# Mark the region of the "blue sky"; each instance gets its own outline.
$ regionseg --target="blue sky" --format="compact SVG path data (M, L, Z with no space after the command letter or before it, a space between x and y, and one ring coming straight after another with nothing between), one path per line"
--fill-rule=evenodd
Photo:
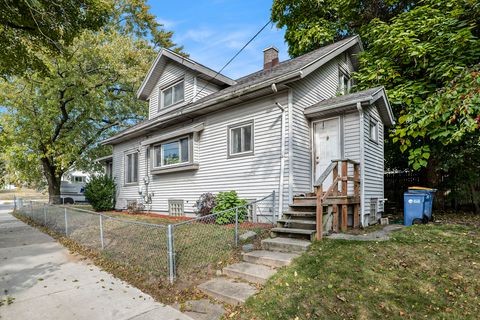
M270 16L270 9L273 0L215 0L177 1L149 0L148 3L151 7L151 12L156 15L159 22L163 23L166 29L174 32L173 40L183 46L192 59L217 71L267 22ZM279 55L280 61L288 59L287 47L284 41L284 30L279 30L271 24L222 72L234 79L258 70L263 67L263 49L272 45L276 46L280 51Z

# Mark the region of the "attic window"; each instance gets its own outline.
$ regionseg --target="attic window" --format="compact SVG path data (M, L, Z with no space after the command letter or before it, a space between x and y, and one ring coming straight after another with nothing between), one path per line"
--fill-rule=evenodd
M349 74L341 69L339 71L339 93L343 95L349 93L351 89L351 84L352 82Z
M378 134L379 130L378 121L371 119L370 122L370 130L369 128L370 134L370 139L375 142L378 143L379 133Z
M161 90L162 105L162 108L165 108L175 104L183 101L184 99L184 82L183 80L171 86Z

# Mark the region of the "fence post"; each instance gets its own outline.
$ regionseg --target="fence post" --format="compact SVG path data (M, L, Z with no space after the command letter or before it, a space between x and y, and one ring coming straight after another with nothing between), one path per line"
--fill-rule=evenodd
M17 209L17 202L15 194L14 197L14 213Z
M239 245L238 244L238 208L236 208L235 211L235 246Z
M30 218L34 219L33 218L33 202L31 199L30 204Z
M47 224L47 215L46 210L47 206L44 202L44 209L43 207L44 211L43 209L44 213L44 226L48 225Z
M103 216L101 215L99 215L100 219L99 222L100 220L100 237L101 245L101 249L104 250L104 245L103 228Z
M65 222L65 235L68 236L68 224L67 213L67 209L65 206L64 210Z
M175 260L174 262L175 257L174 250L173 229L173 225L169 224L167 227L167 235L168 255L168 259L169 279L170 283L173 284L175 280Z

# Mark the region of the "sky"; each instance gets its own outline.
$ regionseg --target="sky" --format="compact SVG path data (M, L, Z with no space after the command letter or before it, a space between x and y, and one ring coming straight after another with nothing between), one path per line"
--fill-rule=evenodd
M184 46L184 51L189 54L190 58L211 68L218 72L228 60L234 56L269 19L272 0L207 0L181 1L149 0L148 3L151 7L151 13L157 16L158 21L164 25L165 29L174 32L173 41L178 44ZM284 41L284 30L277 29L273 24L269 24L263 31L222 73L234 79L259 70L263 67L263 49L273 45L278 48L280 61L288 60L287 46Z

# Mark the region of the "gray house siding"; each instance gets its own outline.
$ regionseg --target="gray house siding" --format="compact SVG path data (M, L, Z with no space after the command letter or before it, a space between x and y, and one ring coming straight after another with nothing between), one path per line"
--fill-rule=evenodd
M383 132L384 128L378 111L377 106L373 105L365 110L364 123L364 133L365 137L364 148L364 171L365 169L364 192L365 223L371 223L376 221L378 217L378 212L383 211L383 201L377 201L383 199L384 195L384 153ZM378 143L371 140L370 137L370 120L378 121ZM377 216L371 215L371 201L376 201L377 211Z
M312 162L311 158L312 154L311 129L310 122L303 114L304 109L318 102L332 97L336 95L338 88L339 65L348 71L353 71L353 67L351 63L349 55L345 56L341 55L326 64L303 79L292 84L293 92L293 129L294 133L293 138L293 194L308 192L312 191ZM356 134L344 125L345 131L345 139L353 140L347 135Z
M287 106L287 95L284 93L243 104L193 120L188 126L204 122L205 129L199 133L199 139L193 144L195 162L199 164L199 170L150 175L149 192L154 194L150 210L168 213L168 199L179 199L184 200L184 209L187 214L193 213L195 202L202 193L236 190L242 198L253 200L266 196L275 190L277 194L277 209L280 176L281 110L275 105L276 101ZM228 126L251 120L254 122L254 155L248 156L229 158L227 154L227 134ZM123 209L129 199L139 199L138 186L131 187L120 184L117 209ZM115 156L114 163L123 163L124 150L130 149L140 145L142 139L116 145L114 151ZM141 148L139 160L140 172L139 186L143 185L142 179L145 175L146 156L146 146ZM115 170L116 181L124 181L124 166L116 165ZM161 131L147 138L153 137L177 130L178 127ZM284 190L288 190L287 184L289 180L285 179Z

